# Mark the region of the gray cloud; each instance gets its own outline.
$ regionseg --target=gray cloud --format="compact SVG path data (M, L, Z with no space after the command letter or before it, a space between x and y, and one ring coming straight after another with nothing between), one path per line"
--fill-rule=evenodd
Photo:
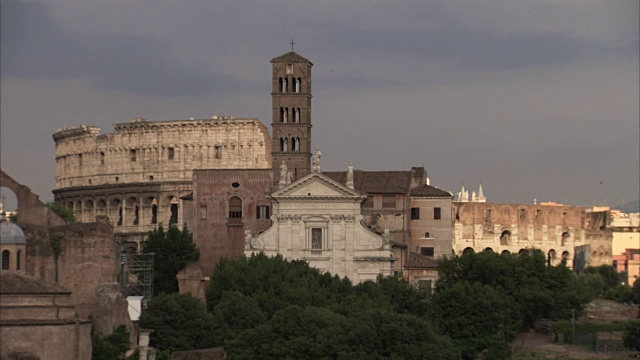
M95 80L98 86L108 89L125 91L153 96L185 96L207 94L211 95L222 91L237 90L251 85L231 75L211 72L204 69L181 64L169 54L171 42L146 35L114 35L83 33L66 31L52 20L47 5L37 1L2 0L2 75L29 78L75 77L82 76Z

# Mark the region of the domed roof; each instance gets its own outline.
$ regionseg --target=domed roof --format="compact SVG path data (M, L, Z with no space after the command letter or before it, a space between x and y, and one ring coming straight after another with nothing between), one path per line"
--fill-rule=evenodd
M2 221L0 224L0 243L5 244L26 244L26 239L24 234L21 228L15 224L11 222L7 221Z

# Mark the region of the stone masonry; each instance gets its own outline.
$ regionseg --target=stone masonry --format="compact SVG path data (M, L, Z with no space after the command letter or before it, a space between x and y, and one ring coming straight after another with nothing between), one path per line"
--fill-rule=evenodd
M197 119L155 122L137 118L130 123L114 124L114 133L100 134L100 128L92 126L82 126L60 129L52 135L56 145L56 179L55 200L74 210L80 222L95 222L97 217L106 217L113 226L119 243L130 243L137 251L149 231L161 224L171 223L180 226L185 222L182 197L188 196L192 191L192 174L194 168L207 169L271 168L271 141L267 129L259 120L215 116L210 119Z

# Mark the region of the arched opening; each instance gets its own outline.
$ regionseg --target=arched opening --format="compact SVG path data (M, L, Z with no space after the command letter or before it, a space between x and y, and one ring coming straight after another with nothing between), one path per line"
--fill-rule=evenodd
M280 142L281 146L280 145L281 151L288 151L288 138L280 138Z
M529 250L525 249L520 249L518 253L518 255L527 255L529 254Z
M293 122L295 123L299 123L300 121L300 108L294 108L293 111Z
M127 211L128 213L130 210L133 215L132 220L132 225L138 225L139 223L139 208L137 198L133 197L129 197Z
M469 247L468 247L463 250L463 255L465 255L474 254L475 252L473 248Z
M84 208L82 213L82 217L81 221L84 222L90 222L95 221L95 205L93 201L88 199L85 203Z
M156 198L151 198L151 224L157 224L158 207L158 203Z
M501 255L511 255L511 254L509 250L503 250L501 253Z
M500 245L509 245L509 242L511 234L509 230L504 230L501 235L500 238Z
M485 248L483 251L486 252L493 252L493 249L490 247Z
M237 222L243 217L242 206L242 201L239 197L235 196L229 199L229 216L230 222ZM233 220L231 219L239 219L237 220Z
M178 222L178 199L175 197L171 197L170 206L170 211L171 213L169 223L172 224L177 224Z
M9 270L10 268L10 252L9 250L5 250L3 251L2 252L2 264L1 266L2 270Z
M570 253L568 251L564 251L562 254L562 259L564 260L568 260L570 257Z
M570 234L567 232L563 232L561 236L561 246L565 246L565 245L570 239Z
M21 270L21 263L22 251L20 250L18 250L16 256L16 270Z
M548 251L547 256L547 262L549 266L554 266L557 260L557 254L555 250L553 249L552 249Z
M108 216L107 213L107 205L106 201L101 199L101 200L98 201L96 205L96 216Z
M288 123L288 108L281 107L280 110L280 114L281 122L284 123Z

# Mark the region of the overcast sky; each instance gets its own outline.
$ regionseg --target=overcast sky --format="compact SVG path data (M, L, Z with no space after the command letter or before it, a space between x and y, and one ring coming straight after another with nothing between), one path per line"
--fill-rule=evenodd
M457 193L463 181L470 193L481 181L488 201L514 203L557 201L573 205L618 204L640 198L639 97L639 0L593 1L501 1L347 0L341 1L251 0L47 0L33 1L1 0L1 167L15 179L28 186L45 201L52 199L55 171L53 132L58 128L82 124L99 126L104 134L113 131L112 125L140 117L155 120L210 118L213 114L256 118L271 124L271 59L288 51L293 37L296 51L313 62L312 141L322 149L323 170L344 170L350 159L358 170L399 170L424 165L434 186Z

